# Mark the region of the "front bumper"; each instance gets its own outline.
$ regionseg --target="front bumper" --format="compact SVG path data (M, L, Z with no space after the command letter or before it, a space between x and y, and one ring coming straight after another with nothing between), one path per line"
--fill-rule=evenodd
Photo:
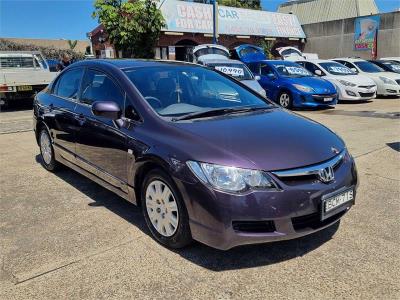
M341 100L352 101L350 100L357 101L364 100L368 100L376 98L376 93L377 89L376 87L372 88L368 88L352 87L344 86L339 89L338 87L339 95L338 97L340 101Z
M200 183L188 183L175 179L184 199L189 215L191 232L194 239L215 248L226 250L239 245L269 242L297 238L318 231L331 225L336 222L347 212L348 208L323 221L320 220L321 201L323 196L352 186L356 194L357 182L357 174L353 159L348 155L342 162L335 170L335 180L329 184L325 184L316 179L305 178L301 179L281 180L273 174L273 177L280 187L280 191L258 191L249 193L245 195L237 195L220 192L207 187Z
M378 87L378 89L377 94L381 96L400 96L400 84L393 85L391 84L383 84Z
M337 104L337 94L335 93L324 94L300 93L297 92L293 93L293 106L298 108L305 107L311 108L314 107L329 106L333 106ZM324 100L331 98L331 100L327 101Z

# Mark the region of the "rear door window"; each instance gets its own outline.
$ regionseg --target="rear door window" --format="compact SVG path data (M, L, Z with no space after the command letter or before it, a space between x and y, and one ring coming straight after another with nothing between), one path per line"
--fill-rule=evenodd
M79 92L81 80L83 75L83 69L81 68L77 68L68 71L61 75L57 82L56 87L53 93L58 96L61 97L65 98L74 99L74 100L78 99Z

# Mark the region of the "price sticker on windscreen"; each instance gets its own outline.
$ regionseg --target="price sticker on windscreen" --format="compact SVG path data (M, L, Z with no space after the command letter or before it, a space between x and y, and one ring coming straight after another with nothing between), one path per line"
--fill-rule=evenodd
M217 66L216 66L215 69L219 71L224 73L225 74L236 77L243 76L244 76L244 71L242 68L236 67Z
M331 65L330 70L337 73L347 74L351 74L352 72L351 70L345 67L342 67L332 66Z
M286 70L287 70L289 74L298 75L302 75L306 76L309 75L308 71L302 68L298 67L292 67L286 66Z

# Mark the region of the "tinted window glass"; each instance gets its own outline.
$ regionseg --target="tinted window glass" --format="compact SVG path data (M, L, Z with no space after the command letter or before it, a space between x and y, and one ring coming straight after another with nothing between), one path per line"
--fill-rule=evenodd
M274 74L273 70L272 69L272 68L265 64L261 64L260 67L260 74L264 76L268 76L270 74Z
M96 101L114 101L119 105L122 110L124 106L124 95L116 84L105 74L101 72L94 70L88 69L85 74L82 87L82 95L80 101L89 105Z
M354 63L362 70L362 71L370 73L376 73L384 71L384 70L376 65L366 61L358 61Z
M208 66L222 72L235 78L235 79L242 80L252 80L253 76L252 75L248 69L244 64L234 63L226 62L228 63L208 63L207 66Z
M331 74L336 75L354 75L355 73L347 67L339 63L335 62L324 62L320 63L320 65Z
M75 69L68 71L62 75L61 76L57 83L57 87L55 93L57 95L61 97L75 99L77 99L79 91L80 84L83 73L83 71L80 67L79 69Z
M270 105L262 98L244 88L237 84L234 80L206 68L190 66L170 66L164 65L161 67L153 67L132 69L125 71L127 75L149 104L162 116L178 116L190 113L212 109L241 107L246 106L259 106L266 107Z

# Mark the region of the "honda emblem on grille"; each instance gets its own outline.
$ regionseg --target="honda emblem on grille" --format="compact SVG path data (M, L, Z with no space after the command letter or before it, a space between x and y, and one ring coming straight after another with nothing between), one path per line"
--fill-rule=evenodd
M334 172L332 167L330 166L328 167L327 167L318 171L318 176L321 182L326 183L328 183L334 180Z

